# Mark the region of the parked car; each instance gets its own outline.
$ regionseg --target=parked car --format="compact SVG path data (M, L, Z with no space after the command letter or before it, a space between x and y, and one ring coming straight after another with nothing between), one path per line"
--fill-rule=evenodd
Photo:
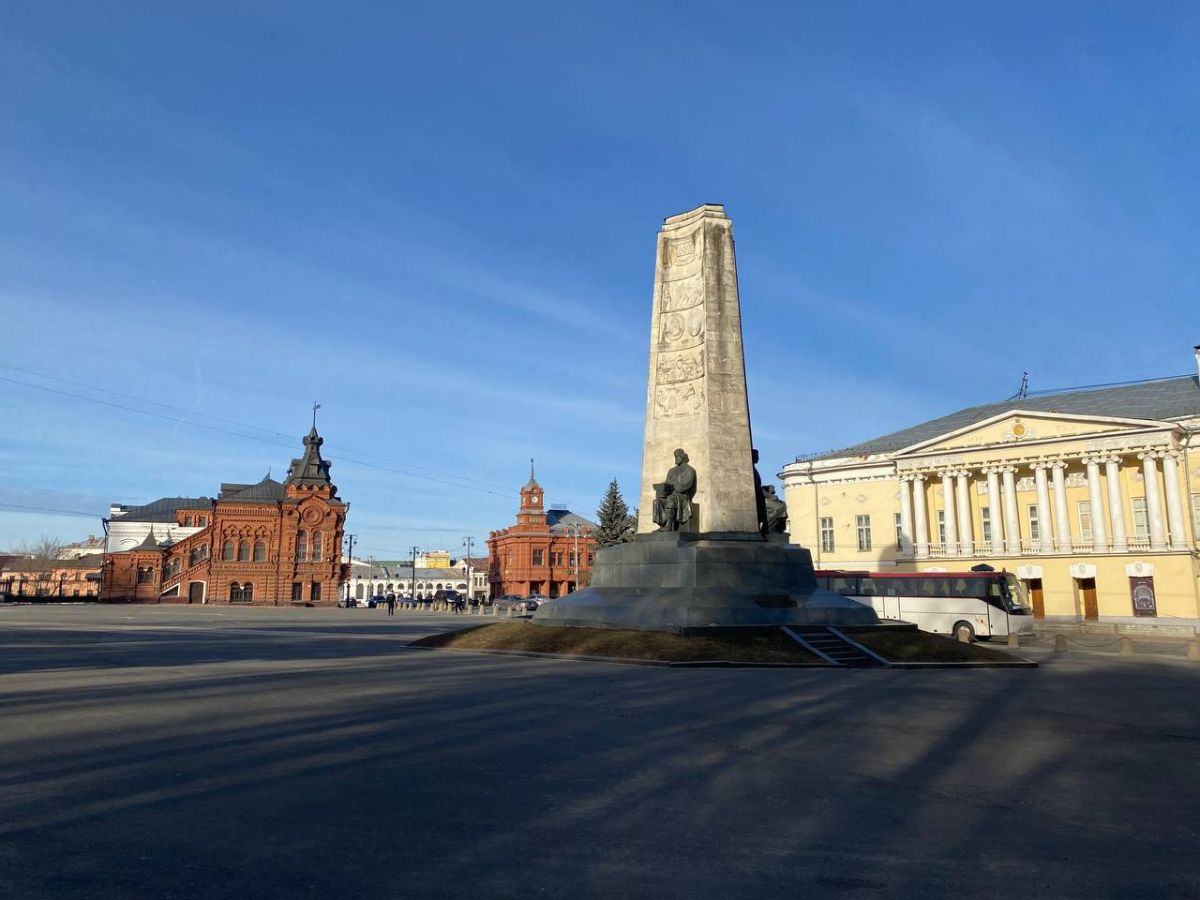
M433 598L435 602L442 602L450 604L456 603L463 599L462 595L458 591L450 589L436 590Z
M529 599L521 596L513 595L505 595L495 599L494 604L494 608L497 613L506 613L514 609L524 612L536 610L537 606L536 601L531 603Z

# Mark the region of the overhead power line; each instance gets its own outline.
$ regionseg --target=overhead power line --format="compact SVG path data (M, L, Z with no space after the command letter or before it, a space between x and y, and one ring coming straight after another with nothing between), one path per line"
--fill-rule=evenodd
M94 519L103 517L103 513L48 508L39 506L16 504L0 501L0 508L15 509L25 511L31 511L89 518Z
M233 425L242 430L238 431L165 413L143 409L103 399L4 376L0 376L0 381L97 404L175 423L291 449L294 445L294 439L286 441L287 435L252 425L191 412L182 408L116 392L103 392L185 413L190 416L199 416ZM439 471L348 448L330 445L330 450L338 452L341 462L491 495L511 497L513 493L510 489L492 490L483 486L502 487L491 483L446 473L444 478L389 467L353 458L359 456L390 462L410 468L435 472ZM62 382L66 380L27 370L17 370ZM72 382L65 382L92 390L103 390ZM259 431L273 436L265 437L245 431ZM0 368L13 369L18 368L0 364Z

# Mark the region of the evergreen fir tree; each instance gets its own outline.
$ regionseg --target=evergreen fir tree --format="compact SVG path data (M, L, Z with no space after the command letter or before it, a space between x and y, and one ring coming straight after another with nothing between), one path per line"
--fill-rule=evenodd
M597 512L598 525L597 538L598 546L602 548L629 540L637 524L634 519L632 530L629 510L622 497L617 480L613 478Z

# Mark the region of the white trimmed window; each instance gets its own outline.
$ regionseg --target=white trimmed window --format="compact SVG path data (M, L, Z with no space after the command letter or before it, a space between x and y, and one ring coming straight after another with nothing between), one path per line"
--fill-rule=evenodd
M1027 505L1027 513L1029 525L1029 537L1031 542L1035 542L1040 541L1040 523L1037 505Z
M945 510L937 510L937 517L938 539L940 544L944 546L946 542L946 533Z
M833 517L821 517L819 521L820 539L821 550L824 552L833 552L835 548Z
M902 518L900 513L894 513L895 546L897 550L903 550L903 539Z
M1135 538L1143 540L1149 540L1149 531L1146 501L1144 497L1131 498L1131 504Z
M861 552L870 551L872 547L870 515L857 515L856 520L857 540L858 550Z
M1079 531L1081 540L1085 542L1091 542L1093 538L1092 521L1090 505L1090 500L1081 500L1077 502L1077 516L1079 524Z
M981 539L984 544L990 545L992 542L992 526L990 514L990 507L985 506L980 508L981 526Z
M1193 534L1193 540L1200 540L1200 493L1193 493L1191 496L1191 503Z

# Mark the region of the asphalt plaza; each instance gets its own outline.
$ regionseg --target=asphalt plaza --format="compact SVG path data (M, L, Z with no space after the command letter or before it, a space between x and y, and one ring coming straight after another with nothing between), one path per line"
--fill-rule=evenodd
M1200 798L1200 668L1170 649L1126 659L1098 647L1055 654L1041 641L1027 651L1040 669L951 671L678 669L423 651L405 647L414 637L465 624L464 617L358 610L57 606L0 608L0 894L13 898L239 897L864 897L936 896L1199 897L1197 802Z

